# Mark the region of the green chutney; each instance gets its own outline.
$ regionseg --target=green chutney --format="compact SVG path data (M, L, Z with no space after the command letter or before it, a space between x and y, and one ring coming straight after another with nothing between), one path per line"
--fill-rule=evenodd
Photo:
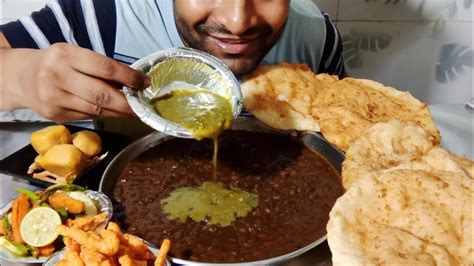
M183 89L176 89L152 102L157 113L164 118L181 126L189 130L195 139L200 140L204 138L208 138L215 139L224 130L229 128L233 121L232 106L230 100L212 91L204 89L193 90Z
M216 179L217 165L218 137L222 131L229 128L232 124L233 120L232 106L229 99L209 90L203 89L194 90L184 89L176 89L165 95L156 99L153 103L155 110L160 116L189 130L195 139L200 140L204 138L210 138L214 140L213 167L213 172L214 180Z
M244 217L254 209L258 204L258 196L240 189L226 189L223 184L219 182L204 182L200 187L189 187L179 188L170 193L168 197L161 200L162 208L169 219L177 219L183 222L189 217L196 222L207 220L209 224L224 226L228 226L239 217Z

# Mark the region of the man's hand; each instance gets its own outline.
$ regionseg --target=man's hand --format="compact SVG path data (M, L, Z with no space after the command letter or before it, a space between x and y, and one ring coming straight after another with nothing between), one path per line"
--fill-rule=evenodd
M137 89L146 88L149 84L149 80L146 75L114 60L85 49L72 45L62 44L55 44L44 50L20 49L2 49L2 67L3 73L1 77L2 109L31 108L39 114L48 119L58 122L87 119L92 117L103 116L117 117L131 115L132 112L122 92L116 89L123 85Z

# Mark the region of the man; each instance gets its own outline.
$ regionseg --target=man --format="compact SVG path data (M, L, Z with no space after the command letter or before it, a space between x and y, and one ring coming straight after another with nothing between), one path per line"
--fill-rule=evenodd
M2 57L1 110L29 108L45 118L59 122L84 119L100 116L111 117L127 116L132 113L123 94L117 89L124 85L138 89L146 88L150 81L145 75L126 66L139 58L163 49L187 46L207 52L223 60L237 77L241 77L256 67L259 63L276 64L281 62L306 63L316 72L325 72L343 76L342 45L336 29L326 14L321 13L314 3L308 0L150 0L55 0L41 10L19 20L1 26L0 43Z

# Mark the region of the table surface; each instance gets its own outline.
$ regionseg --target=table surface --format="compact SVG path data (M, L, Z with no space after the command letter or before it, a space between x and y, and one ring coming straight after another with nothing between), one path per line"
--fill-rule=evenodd
M466 109L464 105L431 105L430 109L436 124L441 133L442 139L442 146L456 154L464 156L472 160L473 158L473 152L474 110ZM5 122L0 124L0 160L28 144L30 135L34 131L47 126L48 122ZM304 265L329 265L332 263L326 258L330 257L330 252L326 241L324 243L315 248L303 255L285 264L293 266ZM33 190L40 189L19 179L0 173L0 183L1 189L0 206L3 206L17 196L17 192L13 190L13 187L21 187ZM75 122L73 125L92 128L91 122ZM13 263L0 259L0 265L5 266L24 265Z

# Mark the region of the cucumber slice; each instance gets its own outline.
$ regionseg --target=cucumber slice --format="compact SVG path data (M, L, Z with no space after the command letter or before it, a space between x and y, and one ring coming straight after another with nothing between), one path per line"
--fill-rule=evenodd
M8 252L15 256L19 256L26 255L26 252L23 250L19 248L9 241L6 237L2 236L1 238L0 236L0 248L3 249Z

